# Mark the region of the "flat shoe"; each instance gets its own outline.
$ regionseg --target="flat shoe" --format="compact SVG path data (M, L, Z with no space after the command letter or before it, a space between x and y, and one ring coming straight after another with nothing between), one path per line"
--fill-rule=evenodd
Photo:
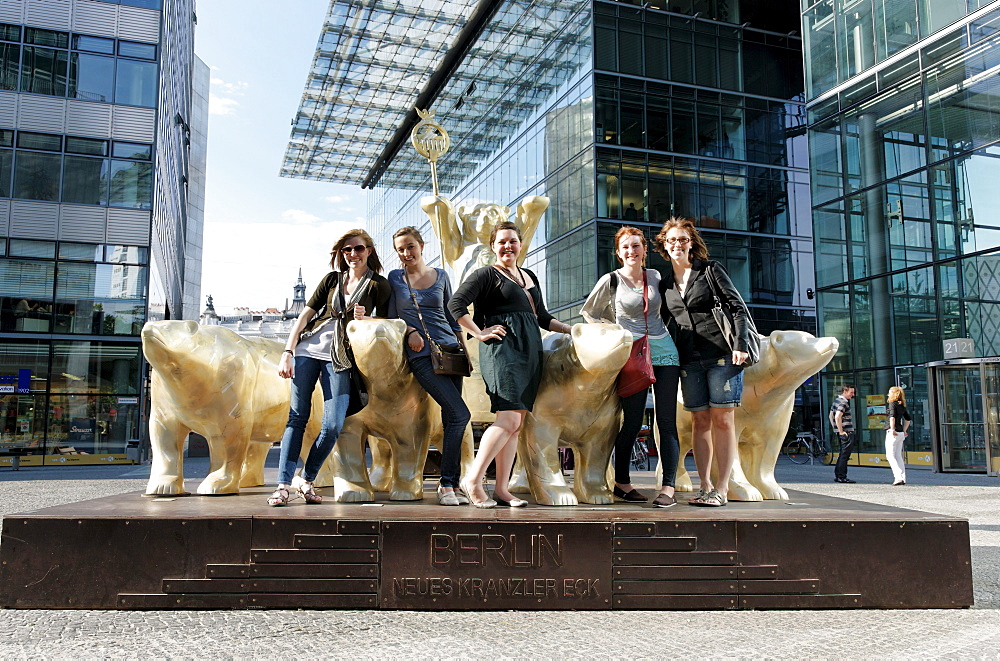
M492 498L495 502L497 506L514 508L525 507L528 505L528 501L514 497L509 501L501 498L495 494L493 494Z
M497 503L493 500L488 498L484 500L480 501L475 500L471 483L463 482L461 484L462 490L466 495L473 506L480 509L491 509L496 507Z
M655 507L666 508L674 506L677 502L674 496L663 494L658 494L654 499L652 503Z
M647 502L648 498L633 488L630 492L626 492L615 485L613 492L614 496L627 502Z
M440 505L449 506L458 506L460 503L454 491L444 491L442 487L438 487L437 492L438 501Z
M904 485L907 483L903 480L899 480L892 483L892 486L897 486Z

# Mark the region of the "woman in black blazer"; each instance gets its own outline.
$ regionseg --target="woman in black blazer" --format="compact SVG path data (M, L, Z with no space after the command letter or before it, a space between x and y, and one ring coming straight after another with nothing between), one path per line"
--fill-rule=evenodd
M743 384L742 374L747 357L748 313L739 294L725 270L718 262L709 260L706 245L691 220L670 218L655 239L656 250L671 262L672 270L664 276L662 314L679 352L681 368L681 388L686 410L692 413L692 441L701 490L688 504L717 507L726 505L729 480L738 449L734 421L736 407L740 406ZM712 312L717 302L730 311L735 323L737 338L736 347L730 347ZM716 481L712 476L713 463L717 467Z

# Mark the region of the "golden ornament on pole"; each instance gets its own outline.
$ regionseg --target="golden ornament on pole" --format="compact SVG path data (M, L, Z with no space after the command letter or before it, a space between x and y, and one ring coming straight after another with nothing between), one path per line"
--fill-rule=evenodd
M440 124L433 120L433 111L414 108L421 120L416 124L411 132L411 142L418 153L427 158L431 166L433 195L438 195L439 191L436 168L436 161L448 151L450 144L450 138L447 132Z

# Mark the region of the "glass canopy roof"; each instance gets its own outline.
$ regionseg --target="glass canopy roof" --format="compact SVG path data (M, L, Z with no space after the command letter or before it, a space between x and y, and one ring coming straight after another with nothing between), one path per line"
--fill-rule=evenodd
M473 0L370 0L352 1L332 0L296 117L280 175L360 185L369 175L386 147L479 4ZM509 0L494 14L430 106L452 137L451 165L472 165L494 151L513 130L577 69L590 41L588 2L584 0ZM426 182L430 169L406 142L384 174L381 185L410 188ZM461 176L454 170L441 181L444 192Z

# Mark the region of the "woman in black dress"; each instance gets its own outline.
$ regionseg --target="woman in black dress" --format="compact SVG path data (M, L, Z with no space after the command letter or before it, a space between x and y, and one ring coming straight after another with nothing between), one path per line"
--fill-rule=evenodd
M508 483L516 455L518 434L526 413L532 409L541 378L542 344L539 328L566 333L571 331L571 326L553 318L544 307L537 279L531 271L518 267L517 263L521 248L520 232L514 223L504 221L495 226L490 239L490 246L497 259L496 265L478 269L465 280L451 298L447 307L459 325L480 341L480 369L496 420L484 433L471 469L462 479L461 486L476 507L491 508L499 505L521 507L528 503L509 494ZM488 466L495 458L497 469L493 499L489 498L482 484ZM469 306L475 303L475 315L470 317Z

